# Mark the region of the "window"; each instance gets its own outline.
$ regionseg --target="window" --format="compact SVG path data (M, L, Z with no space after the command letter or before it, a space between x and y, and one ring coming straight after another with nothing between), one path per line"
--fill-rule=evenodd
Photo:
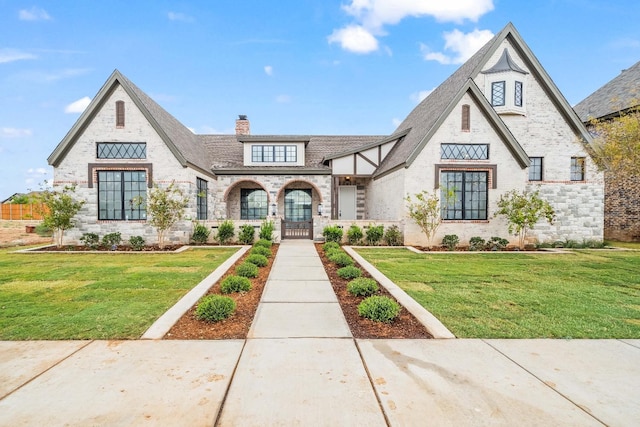
M460 171L442 171L441 176L441 215L444 220L487 220L488 175L488 172Z
M146 219L146 210L145 206L146 194L146 171L98 171L97 175L98 179L98 220L141 220Z
M121 128L125 126L125 106L124 101L116 101L116 127Z
M254 145L252 148L252 162L282 162L293 163L297 162L297 146L293 145Z
M266 190L258 189L241 189L241 219L246 220L253 220L266 218L268 214L268 203Z
M441 159L466 160L487 160L489 157L489 148L488 144L441 144Z
M470 106L466 104L462 106L462 110L461 129L463 131L470 131Z
M514 103L514 105L518 107L522 107L523 105L523 83L520 81L515 81Z
M571 157L571 172L570 177L571 181L585 181L585 157Z
M530 181L543 181L543 157L530 157L529 178Z
M207 217L208 185L208 181L198 178L197 179L197 220L204 220L208 219Z
M97 159L146 159L146 143L97 143Z
M505 106L505 81L499 81L497 82L493 82L491 86L491 102L492 106Z
M311 190L303 189L287 189L285 192L285 219L289 221L309 221L312 217L312 195Z

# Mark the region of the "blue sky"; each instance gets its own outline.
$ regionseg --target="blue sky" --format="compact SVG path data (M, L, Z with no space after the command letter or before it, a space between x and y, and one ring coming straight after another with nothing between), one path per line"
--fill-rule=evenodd
M248 114L253 134L390 134L426 93L436 87L489 38L512 21L569 102L574 105L640 59L640 3L636 0L537 0L533 2L510 0L281 0L269 2L253 0L171 1L130 0L90 1L38 1L0 0L0 201L14 193L39 188L40 183L53 177L46 159L76 121L84 107L116 68L196 133L233 133L236 115Z

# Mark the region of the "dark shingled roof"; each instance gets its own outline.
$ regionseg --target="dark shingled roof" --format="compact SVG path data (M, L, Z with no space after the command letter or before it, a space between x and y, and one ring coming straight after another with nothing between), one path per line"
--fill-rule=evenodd
M638 62L622 72L616 77L587 97L575 106L574 109L582 121L586 122L591 119L607 118L620 112L636 106L640 105L640 62Z

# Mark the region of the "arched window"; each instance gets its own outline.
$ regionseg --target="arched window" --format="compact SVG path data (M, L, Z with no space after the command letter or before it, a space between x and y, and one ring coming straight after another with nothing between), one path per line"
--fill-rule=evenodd
M120 128L125 126L125 108L124 101L116 101L116 127Z
M462 110L461 127L462 131L470 131L470 107L468 104L464 104L463 106L462 104Z

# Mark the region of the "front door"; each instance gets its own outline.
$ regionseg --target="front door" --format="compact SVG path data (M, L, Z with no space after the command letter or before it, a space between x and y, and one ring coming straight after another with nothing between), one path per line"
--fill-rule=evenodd
M284 219L282 223L282 238L304 238L313 239L312 205L312 195L311 190L305 189L287 189L285 192L285 212Z
M338 219L343 220L356 220L356 186L339 186L339 195L338 206L339 212Z

